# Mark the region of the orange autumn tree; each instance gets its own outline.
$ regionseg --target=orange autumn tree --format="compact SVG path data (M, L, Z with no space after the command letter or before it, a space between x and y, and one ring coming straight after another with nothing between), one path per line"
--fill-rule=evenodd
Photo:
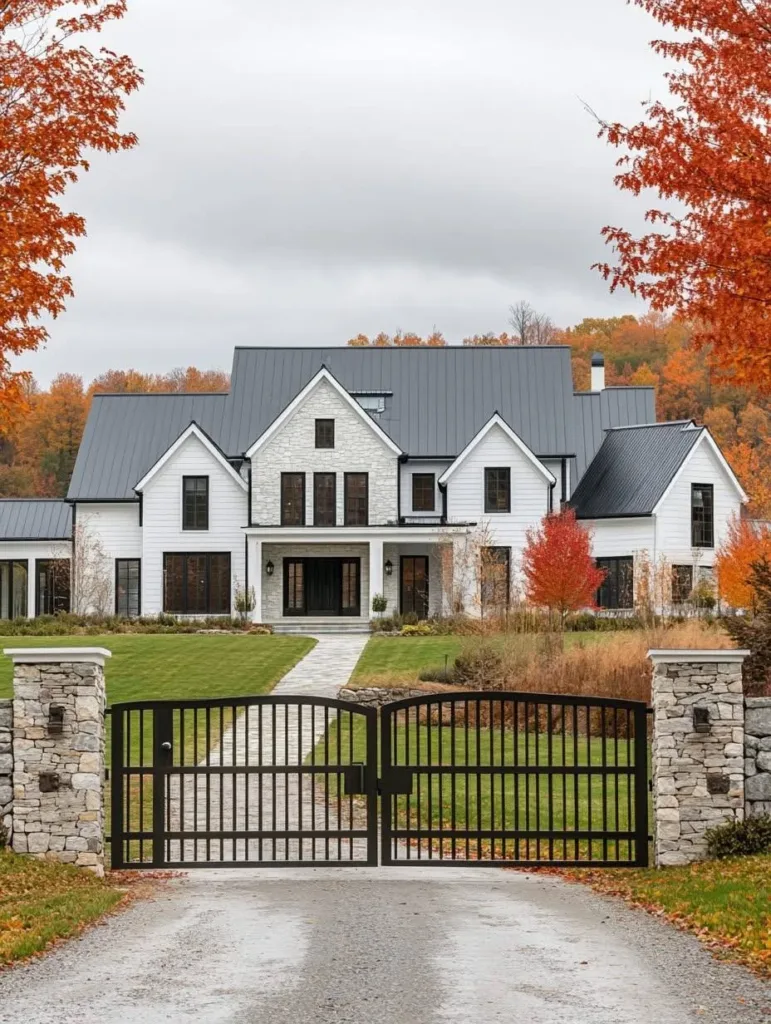
M726 538L716 555L715 564L719 595L733 607L741 609L751 609L756 605L755 594L750 581L753 564L765 559L771 561L771 531L766 525L735 516L729 523Z
M771 168L771 0L633 0L663 25L668 38L651 43L654 51L677 66L666 77L671 102L649 102L644 121L629 127L616 123L602 123L600 135L625 152L618 162L617 186L636 195L652 189L660 200L646 212L651 229L637 236L620 227L606 227L602 233L614 249L615 262L597 266L614 289L623 285L649 302L656 311L670 310L695 325L695 343L710 346L717 365L733 374L734 382L756 384L771 392Z
M522 558L522 567L526 582L526 595L529 602L536 606L549 608L550 613L558 612L561 626L568 612L595 607L595 595L605 577L605 572L597 568L591 552L591 538L589 532L577 522L574 509L567 508L545 516L539 528L528 530Z
M75 249L75 240L85 234L85 218L60 206L63 193L89 166L86 155L89 150L112 152L136 145L136 136L119 132L118 124L125 97L139 87L142 77L129 58L104 49L90 50L84 37L98 33L110 22L124 17L127 0L0 0L0 412L5 413L23 401L25 374L12 370L11 358L40 346L49 335L40 317L60 315L74 290L64 268Z

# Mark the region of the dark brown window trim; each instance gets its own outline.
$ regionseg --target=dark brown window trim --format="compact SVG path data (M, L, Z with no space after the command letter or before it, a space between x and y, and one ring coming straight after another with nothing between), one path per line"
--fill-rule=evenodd
M163 570L162 589L162 601L164 613L184 615L230 615L232 611L232 561L230 552L184 551L186 552L170 551L163 552L162 561ZM188 610L190 602L188 596L188 565L186 561L190 558L205 558L205 610ZM212 606L211 583L212 558L219 558L226 559L228 583L227 608L214 610ZM167 596L167 562L168 558L182 558L184 561L181 581L184 609L175 609L168 607Z
M485 467L484 472L484 505L486 514L507 514L511 512L511 474L510 467ZM489 481L488 473L504 474L503 478L506 488L506 507L501 507L496 504L493 506L489 499Z
M434 512L436 504L436 477L434 473L412 473L412 512ZM421 486L425 486L426 482L430 480L430 504L424 504L416 503L416 480L420 480Z
M317 418L315 421L315 449L334 449L335 445L335 423L334 419L328 418Z
M281 472L280 497L280 520L282 526L306 526L306 474L294 472ZM289 522L285 513L284 486L284 480L290 478L301 478L302 483L301 502L301 509L299 522Z
M185 475L182 479L182 531L205 531L209 529L209 508L210 494L209 477L205 475ZM188 483L205 481L203 514L202 518L203 526L198 518L200 511L196 500L201 492L191 492L190 496L193 500L192 508L188 508Z
M369 473L347 472L344 475L344 526L369 526ZM365 504L365 522L351 522L349 514L349 479L354 478L364 478L365 488L364 498Z
M313 478L313 512L314 526L328 527L337 525L337 496L336 485L337 477L336 473L330 472L316 472ZM332 481L332 493L331 497L332 513L332 522L320 522L318 512L319 505L318 500L318 488L319 478L326 478L331 477Z

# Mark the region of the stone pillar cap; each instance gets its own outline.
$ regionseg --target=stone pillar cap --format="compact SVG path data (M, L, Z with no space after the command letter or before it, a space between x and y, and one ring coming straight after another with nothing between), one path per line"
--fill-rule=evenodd
M647 656L656 664L664 662L675 663L741 663L752 653L746 649L650 649Z
M23 648L3 648L3 654L13 660L14 664L87 663L93 663L103 667L106 659L112 657L112 652L104 647L45 647Z

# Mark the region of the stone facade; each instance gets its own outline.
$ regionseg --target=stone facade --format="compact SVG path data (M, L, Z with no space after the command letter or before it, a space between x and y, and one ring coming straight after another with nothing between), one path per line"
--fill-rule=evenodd
M742 690L742 663L748 651L649 651L654 666L652 692L654 717L652 752L655 848L655 863L660 866L691 863L706 857L705 831L725 821L743 820L744 812L744 698Z
M390 560L393 566L392 575L384 577L384 594L388 600L385 617L400 611L400 574L401 556L406 555L424 555L428 557L429 572L428 599L430 616L437 616L450 611L449 607L452 587L450 578L446 587L443 583L442 576L443 571L442 544L397 544L385 543L383 551L385 560ZM452 569L452 552L444 561L451 575Z
M426 696L433 691L426 689L404 687L396 688L374 687L366 688L342 688L338 694L338 699L355 703L367 707L380 708L387 704L404 699L413 697Z
M285 558L318 557L328 557L333 558L354 557L360 559L360 577L361 621L368 621L372 613L368 608L369 599L370 553L368 543L354 544L317 544L295 543L281 544L263 543L262 548L262 556L261 621L266 623L283 622L293 617L283 615L283 563ZM269 560L274 564L274 574L269 578L264 570ZM345 617L344 621L357 621L356 617ZM306 617L298 616L296 621L302 621Z
M306 525L313 525L313 472L334 472L336 476L336 526L344 525L344 473L349 472L369 473L369 526L395 523L398 517L397 502L399 464L397 454L388 447L337 392L328 381L321 381L276 433L254 456L252 463L252 522L256 525L278 526L280 522L281 472L304 472L306 485L305 512ZM335 420L334 449L315 449L315 422L317 418Z
M745 808L747 816L771 814L771 697L757 697L745 699Z
M12 699L0 700L0 818L6 843L10 845L12 839L13 823L12 813L13 809L13 751L12 747L13 731L13 703Z
M103 666L110 652L100 648L6 650L14 662L13 738L13 850L40 858L72 863L102 874L104 869L105 684ZM51 709L64 709L58 725Z

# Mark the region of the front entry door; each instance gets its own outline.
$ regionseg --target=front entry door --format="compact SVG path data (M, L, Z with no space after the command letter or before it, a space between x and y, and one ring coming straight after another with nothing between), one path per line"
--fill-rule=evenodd
M327 558L284 559L284 616L308 615L325 616L357 616L361 615L360 584L360 558Z
M428 615L428 556L401 556L401 614L416 613L419 619L426 619Z

